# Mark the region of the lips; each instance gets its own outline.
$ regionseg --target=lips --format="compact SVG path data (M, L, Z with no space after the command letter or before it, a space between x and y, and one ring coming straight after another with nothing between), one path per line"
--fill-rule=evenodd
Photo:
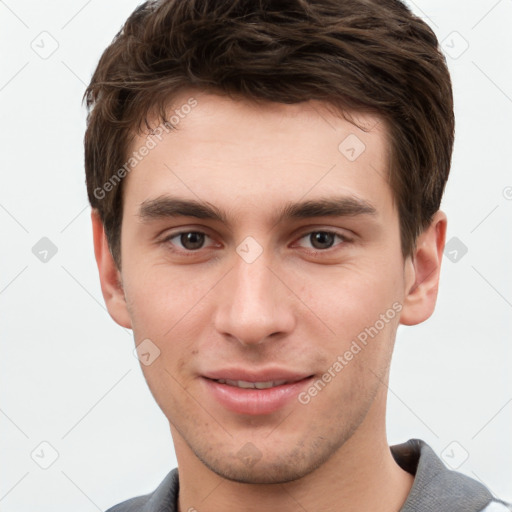
M239 381L252 383L279 382L288 383L298 381L310 376L307 372L296 372L280 368L270 368L257 371L249 369L245 370L238 368L226 368L204 373L204 377L212 380Z
M238 369L227 369L209 373L201 378L206 388L206 394L210 396L222 407L237 414L256 415L270 414L283 408L295 399L298 395L310 382L313 376L305 374L300 374L280 369L270 370L257 372L245 371Z
M262 382L252 382L240 380L236 381L237 380L221 379L217 379L216 381L222 384L228 385L245 389L266 389L279 386L287 383L287 380L270 381Z

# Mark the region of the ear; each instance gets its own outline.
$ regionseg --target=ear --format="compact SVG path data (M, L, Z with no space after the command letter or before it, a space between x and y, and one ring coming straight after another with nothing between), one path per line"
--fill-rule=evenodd
M124 292L122 285L121 273L115 263L109 248L102 221L97 210L93 209L91 213L95 257L99 272L102 293L109 313L116 323L126 328L131 328L132 326L126 303Z
M418 238L413 256L407 258L404 269L406 286L404 301L399 322L404 325L416 325L428 319L434 311L437 298L441 264L445 244L447 221L445 213L439 210L434 216L430 225L421 234Z

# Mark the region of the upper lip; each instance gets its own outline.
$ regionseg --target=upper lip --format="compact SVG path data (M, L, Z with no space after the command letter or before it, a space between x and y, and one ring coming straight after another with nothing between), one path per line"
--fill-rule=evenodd
M282 381L291 382L300 381L313 375L311 374L294 372L289 370L276 368L257 371L253 370L246 370L238 368L228 368L204 373L203 377L214 380L224 379L236 381L257 382Z

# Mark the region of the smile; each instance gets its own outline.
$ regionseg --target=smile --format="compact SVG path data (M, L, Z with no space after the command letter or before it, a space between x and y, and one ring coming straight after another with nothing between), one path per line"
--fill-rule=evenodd
M267 389L275 387L280 386L288 382L285 380L271 381L261 382L251 382L240 380L236 381L227 379L219 379L215 381L227 385L245 389Z
M296 404L296 398L310 383L314 376L298 377L290 375L289 379L259 380L243 380L237 379L202 377L202 381L205 386L205 394L224 409L236 414L249 415L264 415L276 412L292 404Z

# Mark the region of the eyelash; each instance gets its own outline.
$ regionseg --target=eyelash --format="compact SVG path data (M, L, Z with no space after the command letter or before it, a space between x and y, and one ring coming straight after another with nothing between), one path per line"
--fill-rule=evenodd
M298 240L301 240L316 233L321 233L333 235L341 240L341 243L325 249L319 249L305 248L309 254L314 255L325 254L335 250L337 245L344 245L352 242L352 239L342 234L335 231L318 229L316 230L310 231L301 235ZM179 237L184 234L193 233L204 235L209 238L212 238L206 233L199 230L185 230L166 236L162 241L162 243L172 246L171 240ZM196 255L206 248L202 247L195 250L179 249L177 250L173 248L172 251L179 253L188 257Z

